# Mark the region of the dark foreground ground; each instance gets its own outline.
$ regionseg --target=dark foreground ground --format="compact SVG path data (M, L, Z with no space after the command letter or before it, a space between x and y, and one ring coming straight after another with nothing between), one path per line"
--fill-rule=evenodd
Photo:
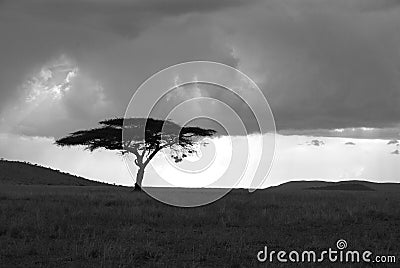
M375 267L400 267L400 196L398 192L373 191L330 191L289 189L285 190L273 189L260 191L250 194L245 191L236 190L213 204L197 208L185 209L164 205L142 193L132 192L129 188L106 186L46 186L0 185L0 267L212 267L312 267L316 264L279 264L275 258L274 263L258 263L256 255L265 245L271 250L293 251L336 249L336 240L345 239L349 249L362 251L369 250L375 254L396 256L396 264L380 264ZM318 267L343 267L344 263L335 265L325 262ZM366 263L346 267L366 267Z

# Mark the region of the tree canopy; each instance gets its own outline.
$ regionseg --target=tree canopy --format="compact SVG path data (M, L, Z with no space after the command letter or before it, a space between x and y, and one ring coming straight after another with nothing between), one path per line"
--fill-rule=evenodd
M149 118L116 118L106 120L99 122L100 127L86 130L82 130L71 133L67 136L57 140L56 144L60 146L71 146L80 145L91 151L102 148L109 150L117 150L123 153L133 153L136 157L135 164L139 167L136 186L140 188L143 177L144 169L153 157L161 150L166 148L170 149L171 156L178 162L189 155L196 152L196 145L207 137L213 136L216 132L211 129L206 129L194 126L182 126L170 120L165 120Z

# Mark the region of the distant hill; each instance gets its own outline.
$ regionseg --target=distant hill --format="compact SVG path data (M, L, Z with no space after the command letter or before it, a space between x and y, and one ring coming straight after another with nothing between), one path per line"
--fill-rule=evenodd
M276 186L268 188L269 189L279 190L284 191L291 191L310 190L333 191L373 191L396 192L400 192L400 183L378 183L366 181L358 180L351 180L347 181L332 182L320 181L293 181L289 182Z
M50 168L44 167L26 162L12 161L4 160L0 160L0 184L17 185L54 185L77 186L105 186L110 184L93 181L77 176L62 172L58 170L54 170Z
M375 189L373 189L363 184L351 183L339 183L337 184L325 186L315 187L306 188L306 189L311 190L333 190L352 191L375 191Z

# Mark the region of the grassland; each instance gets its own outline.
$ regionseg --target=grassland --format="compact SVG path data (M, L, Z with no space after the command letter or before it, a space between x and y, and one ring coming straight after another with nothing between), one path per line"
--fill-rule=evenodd
M324 191L278 188L250 193L237 189L215 203L197 208L178 208L162 204L143 193L133 192L128 188L107 186L46 186L0 185L0 267L259 267L295 267L295 264L260 264L255 256L265 245L274 250L314 250L334 248L337 239L346 239L350 249L370 250L376 254L400 256L400 195L396 192L374 191ZM343 264L324 263L318 267L343 267ZM366 267L364 264L350 267ZM388 267L398 267L399 263Z
M108 184L95 181L93 181L77 176L73 175L49 168L27 162L11 161L0 159L0 188L2 184L21 185L56 185L79 186L104 186Z

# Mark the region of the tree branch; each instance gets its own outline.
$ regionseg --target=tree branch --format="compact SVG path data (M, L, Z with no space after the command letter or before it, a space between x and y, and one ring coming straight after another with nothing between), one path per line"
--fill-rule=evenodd
M149 163L151 159L153 159L156 154L161 150L164 148L165 148L171 145L170 143L166 144L165 144L161 146L157 146L155 150L154 148L154 150L148 157L144 163L144 167L145 166Z
M146 152L147 151L146 146L144 146L142 154L141 155L142 160L145 156Z
M138 167L141 167L143 164L143 159L141 155L139 153L137 148L131 148L133 149L129 149L127 150L132 153L136 156L136 160L135 158L134 162Z

